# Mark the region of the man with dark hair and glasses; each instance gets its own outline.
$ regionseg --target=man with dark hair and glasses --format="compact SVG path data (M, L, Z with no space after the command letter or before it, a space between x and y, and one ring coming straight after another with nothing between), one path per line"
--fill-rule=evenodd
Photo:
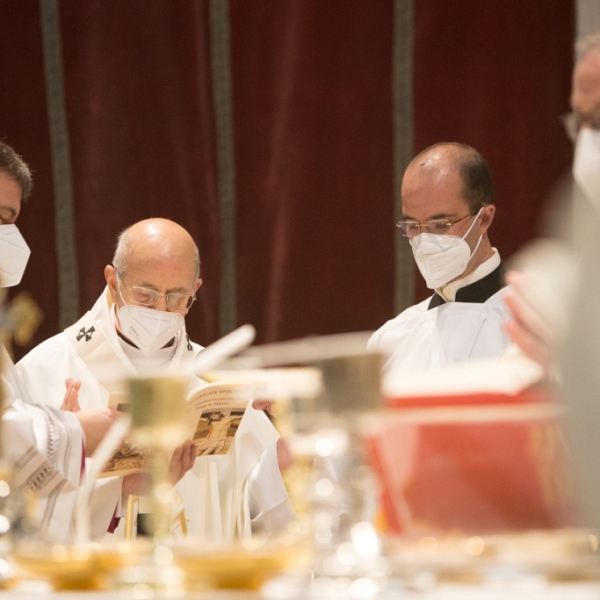
M193 372L194 358L203 348L190 340L186 332L185 317L192 306L201 285L199 252L191 236L184 228L170 220L156 218L138 222L124 231L119 237L112 264L105 267L106 288L91 310L76 323L34 349L18 363L17 369L27 386L36 393L60 384L67 377L74 377L72 409L108 406L109 394L122 391L122 378L134 375L147 376L163 373L182 374L189 378L188 390L204 384ZM291 515L289 501L279 472L276 445L278 434L264 412L249 407L240 426L244 430L238 444L226 455L198 460L176 487L181 497L190 533L214 540L232 540L245 533L237 529L242 522L272 532L285 525Z
M492 181L487 163L475 149L461 143L439 143L423 151L412 160L405 172L401 188L403 216L397 225L402 234L409 239L416 263L429 288L435 291L433 296L403 312L376 331L369 341L369 348L391 355L385 366L385 370L428 370L468 359L501 356L509 342L503 326L508 314L499 292L504 285L504 268L497 250L491 246L488 234L495 212Z

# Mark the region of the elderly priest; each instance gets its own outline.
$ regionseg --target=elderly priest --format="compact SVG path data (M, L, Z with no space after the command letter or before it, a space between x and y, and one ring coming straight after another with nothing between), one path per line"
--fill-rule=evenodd
M194 357L203 349L190 340L186 332L185 317L192 305L202 281L199 277L200 262L198 249L187 231L172 221L158 218L137 222L120 235L112 264L105 267L106 288L90 311L69 328L38 346L18 363L17 370L31 393L38 394L49 389L62 389L66 378L73 376L80 380L71 384L72 408L105 408L109 400L109 394L121 391L123 377L164 373L185 373L189 391L205 383L193 372ZM226 455L198 457L193 468L177 485L190 533L223 542L250 536L254 528L273 533L286 526L292 512L277 462L277 433L265 414L249 406L246 410L231 448Z

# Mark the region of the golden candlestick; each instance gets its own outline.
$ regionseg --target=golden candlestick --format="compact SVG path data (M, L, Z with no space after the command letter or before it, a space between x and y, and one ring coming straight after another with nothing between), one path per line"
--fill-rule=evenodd
M154 378L132 378L127 381L132 419L132 439L150 453L151 511L151 526L156 541L163 541L168 537L170 528L170 514L173 498L173 487L169 479L169 465L172 452L176 446L180 444L184 428L185 402L184 398L185 384L184 379L175 377L158 377Z

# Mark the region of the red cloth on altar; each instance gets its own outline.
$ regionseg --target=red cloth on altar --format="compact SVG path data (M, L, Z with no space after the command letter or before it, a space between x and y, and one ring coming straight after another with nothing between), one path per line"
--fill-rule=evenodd
M379 475L381 486L381 510L385 529L391 532L420 534L458 532L468 534L580 525L576 487L566 436L563 411L549 386L534 385L516 393L500 392L492 385L489 391L460 393L454 390L445 395L431 395L425 388L422 395L405 396L388 394L387 402L391 410L383 423L365 439L368 460Z

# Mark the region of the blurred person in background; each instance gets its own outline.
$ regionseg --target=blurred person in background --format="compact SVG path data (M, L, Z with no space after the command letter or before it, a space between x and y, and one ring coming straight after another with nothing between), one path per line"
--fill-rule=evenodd
M11 482L16 490L28 490L37 497L37 525L52 543L69 541L76 494L82 478L84 457L92 454L116 418L116 411L104 407L72 413L59 410L64 394L64 388L57 390L56 409L47 405L49 393L46 389L40 396L29 396L6 349L2 344L1 353L3 397L2 428L2 457L13 470ZM28 198L32 185L31 174L26 162L8 145L0 141L0 286L9 287L19 284L28 261L30 250L15 224L21 211L21 206ZM105 498L114 508L119 498L114 494Z
M522 261L525 265L520 272L509 274L514 285L505 297L512 314L507 330L514 341L525 354L542 364L549 373L555 373L563 384L565 401L568 407L571 438L581 475L581 485L591 524L600 526L600 444L597 439L600 426L600 312L597 305L600 294L600 273L598 245L600 234L600 30L577 43L578 58L573 75L571 98L572 111L564 121L574 142L573 177L573 193L568 199L569 212L560 240L546 241Z

